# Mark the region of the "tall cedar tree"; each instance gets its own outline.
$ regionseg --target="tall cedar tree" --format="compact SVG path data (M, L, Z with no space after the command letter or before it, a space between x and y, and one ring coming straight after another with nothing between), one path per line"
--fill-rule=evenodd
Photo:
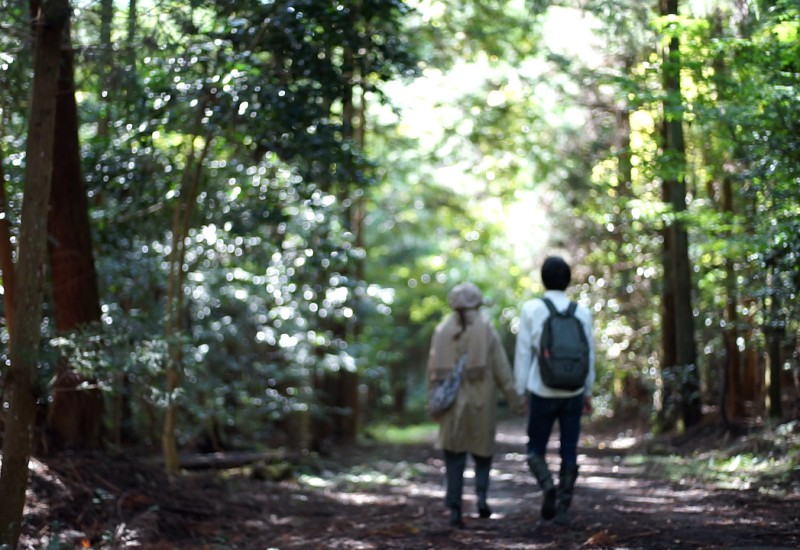
M67 27L61 53L55 127L55 141L57 152L53 158L53 169L48 218L48 245L50 258L55 327L59 334L68 335L100 321L99 298L88 213L88 203L81 166L78 130L78 120L74 78L74 54L69 42L69 28ZM103 405L102 395L93 379L87 379L77 373L64 357L60 359L53 388L54 393L48 412L48 430L54 447L91 448L99 445Z
M43 271L41 267L46 258L47 218L52 172L56 101L63 34L70 17L69 0L54 0L42 3L32 0L31 8L34 24L34 66L26 157L25 184L19 240L19 249L16 282L23 281L14 291L14 316L10 346L11 363L7 374L9 409L6 415L2 469L0 473L0 544L16 549L19 538L28 477L28 467L32 446L32 431L36 407L35 380L40 339L41 309L43 297Z
M663 113L663 201L669 205L675 215L665 233L664 248L665 285L663 305L664 309L664 394L666 406L661 417L662 428L670 428L673 405L679 412L685 428L691 427L700 421L702 415L692 302L692 285L688 235L682 215L687 210L686 199L686 156L682 114L683 104L680 86L681 62L679 37L673 34L664 50L662 75L664 90ZM679 0L661 0L659 5L661 16L677 16L679 7Z

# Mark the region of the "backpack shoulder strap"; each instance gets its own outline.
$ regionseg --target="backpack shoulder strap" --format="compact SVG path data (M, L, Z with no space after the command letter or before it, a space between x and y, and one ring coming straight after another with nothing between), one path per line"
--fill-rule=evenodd
M574 317L577 307L577 303L573 301L571 301L566 313L567 316Z
M551 316L554 316L558 314L558 312L550 299L545 297L540 298L545 304L548 309Z

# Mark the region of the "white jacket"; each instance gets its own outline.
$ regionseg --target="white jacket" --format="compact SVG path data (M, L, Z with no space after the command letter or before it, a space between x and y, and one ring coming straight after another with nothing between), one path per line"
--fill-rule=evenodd
M592 316L590 310L579 304L574 315L583 325L589 345L589 371L584 388L572 391L551 388L544 385L542 381L538 361L538 350L545 321L550 314L546 305L539 297L524 303L521 310L519 330L517 335L514 362L515 389L520 396L529 391L541 397L571 397L583 393L586 397L590 397L595 378L595 362L594 341L592 331ZM569 305L570 300L564 291L547 290L544 294L553 304L558 311L565 311Z

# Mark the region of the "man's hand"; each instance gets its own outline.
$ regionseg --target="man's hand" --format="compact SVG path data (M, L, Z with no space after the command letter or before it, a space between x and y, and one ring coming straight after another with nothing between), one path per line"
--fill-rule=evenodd
M591 414L593 411L592 399L588 396L584 398L584 408L583 410L584 414Z

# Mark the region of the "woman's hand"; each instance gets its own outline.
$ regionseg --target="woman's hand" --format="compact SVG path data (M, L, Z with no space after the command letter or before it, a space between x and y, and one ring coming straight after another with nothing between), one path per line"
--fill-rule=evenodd
M528 401L525 394L518 397L517 406L513 408L515 413L522 416L528 416Z

